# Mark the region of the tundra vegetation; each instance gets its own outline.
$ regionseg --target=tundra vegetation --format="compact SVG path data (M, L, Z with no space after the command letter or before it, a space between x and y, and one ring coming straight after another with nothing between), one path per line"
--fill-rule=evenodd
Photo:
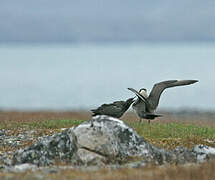
M152 144L156 146L168 149L173 149L179 146L183 146L189 148L197 144L202 144L215 147L215 122L213 118L215 114L211 113L211 117L203 113L198 116L190 114L182 116L174 116L166 114L164 117L154 121L149 125L147 121L140 124L133 113L128 113L122 119L139 134L149 141ZM140 179L144 178L157 179L196 179L194 180L203 179L214 179L215 177L214 171L215 161L211 160L211 161L195 165L191 164L187 165L176 165L154 166L151 165L141 168L104 169L89 171L74 169L57 170L55 167L51 173L47 173L46 169L41 169L33 172L29 170L24 172L8 172L0 171L0 179L7 179L7 177L11 177L15 179L37 179L41 178L48 179L116 179L134 179L132 178ZM25 132L29 131L33 131L33 139L24 142L19 146L13 146L9 145L0 146L0 154L9 151L13 152L20 147L24 147L34 143L38 137L49 135L62 131L62 128L68 128L77 125L90 118L90 114L83 112L0 112L0 127L1 131L7 131L7 136L17 136L21 134L25 135Z

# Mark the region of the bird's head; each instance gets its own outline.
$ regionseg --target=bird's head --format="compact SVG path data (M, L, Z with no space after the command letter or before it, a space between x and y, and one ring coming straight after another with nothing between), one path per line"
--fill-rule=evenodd
M140 94L146 98L148 97L147 92L148 91L144 88L141 88L139 91Z

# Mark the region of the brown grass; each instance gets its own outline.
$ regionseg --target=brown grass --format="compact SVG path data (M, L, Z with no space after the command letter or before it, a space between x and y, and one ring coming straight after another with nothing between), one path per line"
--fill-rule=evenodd
M83 180L87 179L88 180L128 180L132 179L139 180L143 179L158 180L209 180L215 179L214 166L215 168L215 160L210 162L201 164L194 165L189 165L179 166L171 165L158 167L150 166L142 168L137 168L133 169L129 168L115 169L116 170L110 169L104 169L92 171L69 169L54 171L56 170L50 171L52 173L46 173L48 172L43 170L33 171L29 171L22 173L0 173L0 179L8 179L10 176L10 179L24 180L33 179L38 179L67 180L74 179Z
M91 112L87 111L67 111L63 112L51 111L39 111L29 112L9 111L10 112L4 111L0 111L0 123L4 123L6 124L15 122L17 123L21 123L39 121L49 120L64 119L76 119L87 120L91 118ZM155 120L151 121L152 123L157 122L181 122L194 123L202 126L206 126L215 127L215 113L210 113L212 114L207 115L207 113L200 113L196 115L179 116L174 113L162 112L160 113L164 115L164 116ZM139 120L134 112L126 112L121 119L123 120L127 120L131 122L135 122Z
M91 115L90 112L54 112L56 111L51 112L51 111L25 112L14 111L12 112L10 112L4 111L0 112L0 122L3 123L9 123L16 122L20 123L36 121L50 120L63 119L81 119L85 120L90 119Z

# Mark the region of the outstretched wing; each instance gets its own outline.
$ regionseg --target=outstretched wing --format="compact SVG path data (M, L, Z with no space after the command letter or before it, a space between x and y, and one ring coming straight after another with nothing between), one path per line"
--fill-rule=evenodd
M157 107L158 106L160 97L163 91L167 88L179 86L189 85L195 83L199 81L195 80L169 80L167 81L163 81L158 83L154 85L152 91L150 93L149 97L147 99L150 105L150 110L155 110Z

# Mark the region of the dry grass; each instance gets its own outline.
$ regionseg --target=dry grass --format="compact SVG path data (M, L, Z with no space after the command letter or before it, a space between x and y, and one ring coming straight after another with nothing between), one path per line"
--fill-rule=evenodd
M139 180L143 179L158 180L198 180L209 180L215 179L214 166L215 168L215 160L210 162L196 165L192 165L178 166L173 165L158 167L150 166L142 168L130 169L132 168L114 169L116 170L110 169L104 169L93 171L89 171L70 169L63 170L57 171L53 170L52 173L48 173L44 170L40 170L32 172L33 171L28 171L24 173L0 173L0 179L4 180L5 179L28 180L38 179L55 180L68 180L72 179L85 180L85 179L90 180L126 180L131 179Z
M5 124L6 125L16 123L21 123L38 122L50 120L68 119L83 120L87 120L91 118L91 113L86 111L82 112L82 111L63 112L49 111L21 112L17 111L12 111L8 112L4 111L0 111L0 123L1 125ZM208 116L207 113L200 113L196 115L186 116L179 116L174 113L161 112L164 116L153 121L152 122L152 123L159 122L169 123L170 122L176 122L193 123L196 125L204 126L215 127L215 113L210 113ZM120 119L125 120L126 120L130 122L137 122L138 120L137 116L132 112L128 112Z
M13 127L13 125L29 123L36 122L41 122L49 120L70 119L78 119L85 120L90 119L91 116L89 112L44 112L21 112L17 111L11 112L6 112L2 111L1 113L0 111L0 125L9 128Z

